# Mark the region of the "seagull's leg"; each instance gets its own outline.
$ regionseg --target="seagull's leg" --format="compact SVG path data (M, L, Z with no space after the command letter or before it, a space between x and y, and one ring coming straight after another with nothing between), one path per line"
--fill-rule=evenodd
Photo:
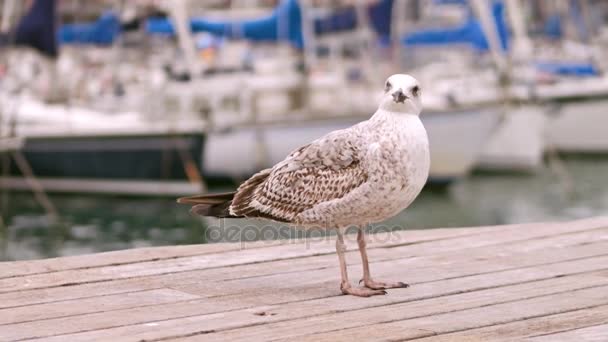
M362 260L363 268L363 279L360 280L364 282L365 287L376 290L392 288L404 288L410 286L402 282L381 282L372 280L370 272L368 258L366 248L366 241L365 234L362 227L359 227L357 238L358 245Z
M344 242L343 233L341 229L337 229L336 248L339 260L340 265L341 277L341 281L340 288L343 294L347 294L364 297L367 297L375 295L382 295L387 293L382 290L376 290L364 287L352 287L348 279L347 269L344 252L346 251L346 246Z

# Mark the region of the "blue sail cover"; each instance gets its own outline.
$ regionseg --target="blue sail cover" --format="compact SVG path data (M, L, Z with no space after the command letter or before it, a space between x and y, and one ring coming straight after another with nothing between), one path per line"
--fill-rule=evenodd
M481 24L477 18L470 12L467 20L463 25L453 28L436 28L416 31L405 35L402 39L402 44L406 46L442 46L452 44L468 44L480 51L485 51L489 50L489 45L482 28ZM501 45L504 50L508 49L509 32L504 18L505 12L503 2L497 1L492 4L492 12L496 26Z
M29 11L21 19L13 33L13 42L17 45L29 46L50 57L57 57L58 53L57 43L55 34L56 26L56 20L55 16L56 4L56 0L36 0L32 5Z
M327 34L354 29L357 25L357 17L356 10L352 7L337 11L328 17L316 19L314 23L315 31L318 35ZM380 38L386 38L390 36L393 0L381 0L369 6L367 10L371 26Z
M303 48L302 21L301 8L296 0L283 0L270 15L259 19L240 21L215 21L199 18L190 20L190 27L193 32L207 32L229 38L238 38L256 41L286 41L298 48ZM353 29L357 26L356 10L349 8L337 12L325 18L317 19L314 24L316 34L326 34ZM390 36L392 0L382 0L368 7L371 24L376 32L381 36ZM174 29L172 23L166 18L152 18L147 21L146 28L147 32L154 34L174 35Z
M215 21L198 18L190 20L190 27L193 32L208 32L216 35L235 39L239 38L257 41L288 41L293 45L300 48L304 45L301 30L301 12L298 4L296 0L283 0L273 11L270 15L259 19L239 21ZM172 23L167 18L150 18L146 24L146 32L154 34L159 34L174 35L175 33ZM284 28L284 32L279 32L279 28Z
M579 38L584 41L588 41L590 33L587 28L587 26L583 17L582 10L579 3L575 1L569 1L569 10L567 18L562 18L560 14L558 13L550 15L544 24L543 33L548 37L552 39L561 39L563 36L563 25L562 21L568 18L574 25Z
M555 39L559 39L561 38L563 33L562 30L561 18L558 13L554 15L550 16L545 23L543 28L544 34L550 38Z
M120 22L116 14L109 12L105 12L99 17L97 21L90 23L80 23L65 25L61 27L58 33L58 38L61 43L66 44L87 44L108 45L112 44L121 31Z
M536 65L537 70L544 72L553 74L557 75L568 76L587 77L598 76L601 74L597 67L590 63L564 62L537 62Z
M467 0L434 0L433 2L434 4L443 5L467 5Z

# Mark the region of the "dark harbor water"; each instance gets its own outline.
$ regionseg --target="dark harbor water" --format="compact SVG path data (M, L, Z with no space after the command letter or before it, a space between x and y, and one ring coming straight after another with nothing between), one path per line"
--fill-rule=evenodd
M60 213L59 223L50 221L29 193L10 193L7 205L1 210L4 214L0 229L0 260L20 260L72 255L149 246L206 243L224 240L245 240L286 238L300 233L274 224L273 230L263 228L268 224L257 221L240 222L232 220L225 222L222 231L217 220L207 221L189 215L187 207L176 204L173 198L136 198L82 195L52 195L51 199ZM412 229L487 225L582 218L608 214L608 158L579 157L566 159L563 164L565 171L557 172L548 167L532 175L510 175L476 174L445 189L426 189L410 208L380 226L384 229ZM227 236L226 227L234 227Z

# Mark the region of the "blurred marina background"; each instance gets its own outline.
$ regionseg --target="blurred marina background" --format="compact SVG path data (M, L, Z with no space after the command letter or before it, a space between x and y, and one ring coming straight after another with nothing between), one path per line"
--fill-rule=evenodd
M2 0L0 18L0 260L32 259L158 245L204 243L220 241L210 233L217 222L203 222L175 203L176 196L232 189L256 171L280 161L292 150L328 132L367 119L375 111L385 78L394 73L410 73L422 82L423 120L430 137L432 166L428 186L410 208L383 226L390 230L483 225L569 219L608 214L608 58L608 2L587 0L250 0L166 1ZM278 238L255 234L247 239ZM260 228L262 222L239 223Z

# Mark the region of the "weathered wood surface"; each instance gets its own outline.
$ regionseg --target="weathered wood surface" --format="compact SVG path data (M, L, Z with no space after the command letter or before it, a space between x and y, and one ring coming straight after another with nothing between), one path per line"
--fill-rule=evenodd
M333 238L304 242L265 242L150 248L47 260L0 263L0 341L29 339L51 341L139 341L144 340L219 341L296 340L313 341L372 340L467 341L522 340L538 342L551 341L608 341L608 218L595 218L576 222L532 224L491 227L406 231L373 236L369 245L372 273L375 277L406 281L413 286L406 289L393 289L385 296L362 298L341 295L338 288L339 273ZM360 261L353 236L347 258L352 281L360 278Z

